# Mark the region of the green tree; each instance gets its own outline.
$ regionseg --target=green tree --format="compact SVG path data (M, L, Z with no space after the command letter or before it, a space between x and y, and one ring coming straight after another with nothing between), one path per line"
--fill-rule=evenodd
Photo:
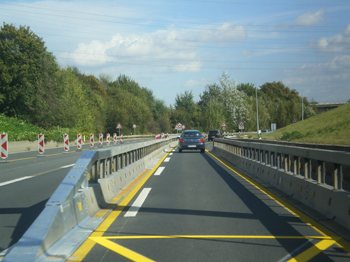
M50 63L55 63L51 53L47 52L45 45L41 38L32 32L29 27L20 26L18 29L13 25L4 23L0 30L0 106L0 112L4 113L8 116L18 116L25 120L33 109L33 104L36 97L37 90L44 72L51 67Z

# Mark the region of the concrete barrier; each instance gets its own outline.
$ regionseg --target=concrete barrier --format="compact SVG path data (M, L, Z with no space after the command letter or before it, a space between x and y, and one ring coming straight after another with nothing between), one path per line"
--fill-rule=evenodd
M87 151L85 151L68 173L47 203L43 211L22 237L7 253L2 261L4 262L15 261L43 261L52 254L51 250L62 242L67 242L64 251L66 254L76 248L77 241L81 241L91 233L104 219L92 217L126 186L145 170L150 161L165 149L170 150L169 145L178 140L174 139L166 139L159 141L151 141ZM79 231L78 240L71 240L73 232Z
M224 139L218 139L214 141L214 153L219 155L227 160L242 170L248 175L267 185L275 188L294 199L300 202L323 215L327 218L336 222L345 228L350 229L350 192L346 191L342 189L342 170L341 165L350 163L350 154L346 152L341 152L313 149L297 148L293 147L270 145L238 141L228 141ZM336 166L333 176L333 185L326 184L324 180L325 172L325 161L330 162ZM317 180L311 179L311 160L315 160L320 164L317 168Z

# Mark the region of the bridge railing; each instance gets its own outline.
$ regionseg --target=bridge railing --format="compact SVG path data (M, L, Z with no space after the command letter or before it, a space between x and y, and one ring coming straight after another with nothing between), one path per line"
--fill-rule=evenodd
M243 170L247 172L259 180L275 187L286 194L314 209L329 218L334 219L340 224L350 229L350 193L343 189L343 167L349 165L350 161L350 153L336 151L304 148L247 142L224 139L216 139L214 142L214 152L219 154ZM332 177L326 176L326 166L333 165Z
M8 252L2 261L19 261L23 262L30 261L36 261L41 255L50 256L51 254L50 248L62 238L74 229L78 229L84 226L84 230L88 234L100 223L102 222L103 218L96 219L91 223L94 228L86 225L93 219L93 215L103 207L127 185L146 169L148 162L168 144L178 139L170 139L156 140L133 144L127 144L116 147L112 147L95 150L85 151L68 173L46 204L45 208L38 217L21 238Z

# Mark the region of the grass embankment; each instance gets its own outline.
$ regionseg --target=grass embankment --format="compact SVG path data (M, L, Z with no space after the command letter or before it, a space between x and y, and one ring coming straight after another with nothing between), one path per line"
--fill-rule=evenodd
M0 113L0 131L1 135L4 132L8 134L8 141L34 141L38 139L38 134L41 133L45 135L45 141L58 141L63 142L63 134L68 134L70 139L74 140L77 136L78 132L74 129L55 127L49 130L46 130L35 125L30 124L16 118L10 118Z
M262 134L262 139L299 142L308 143L327 144L346 145L350 145L350 103L349 103L334 109L317 115L303 121L298 122L277 130L274 132L266 134Z

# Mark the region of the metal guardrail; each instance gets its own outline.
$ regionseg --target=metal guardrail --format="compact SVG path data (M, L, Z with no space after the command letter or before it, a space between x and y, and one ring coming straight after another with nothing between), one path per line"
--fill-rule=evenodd
M166 140L150 141L140 143L100 149L91 151L85 151L68 173L62 182L51 197L42 212L21 238L8 252L2 261L7 262L19 261L23 262L30 261L34 261L65 235L80 223L82 223L91 216L86 197L84 192L97 184L100 186L101 195L106 198L103 194L103 188L101 184L111 176L117 172L125 169L129 166L176 139L164 139ZM102 196L94 196L93 202L97 202Z
M343 190L343 166L349 165L350 161L350 153L336 151L284 146L250 142L245 142L227 139L214 139L214 151L254 177L265 183L276 188L327 217L334 220L341 225L350 229L350 192ZM333 178L331 184L326 184L326 168L327 164L333 165ZM315 181L312 177L312 174L317 177ZM311 164L315 165L314 172Z

